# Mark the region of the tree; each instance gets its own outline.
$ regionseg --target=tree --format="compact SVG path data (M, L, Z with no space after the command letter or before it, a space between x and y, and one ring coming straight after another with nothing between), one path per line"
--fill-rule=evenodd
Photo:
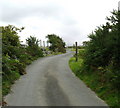
M61 38L58 36L54 34L49 34L51 35L47 35L46 38L48 38L48 42L52 45L50 45L50 50L52 50L54 52L60 52L65 53L66 51L65 46L65 42L63 42L62 38Z
M26 44L27 42L28 46L33 47L35 46L38 47L38 44L39 40L35 38L37 37L34 37L30 36L27 40L26 38Z
M15 55L18 53L16 52L20 52L16 50L19 49L20 45L20 42L19 37L17 31L21 32L24 28L25 27L20 28L20 29L12 25L7 25L9 26L2 27L2 42L3 52L2 50L3 55L4 55L8 54L10 57L14 57L18 55Z
M39 42L39 41L36 37L30 36L27 40L26 38L26 42L28 46L27 45L27 50L29 54L33 57L43 57L43 53L38 44Z

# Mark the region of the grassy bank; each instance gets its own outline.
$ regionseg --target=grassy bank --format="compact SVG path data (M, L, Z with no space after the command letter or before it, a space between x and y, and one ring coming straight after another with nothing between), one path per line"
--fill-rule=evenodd
M118 98L118 92L112 87L111 86L109 83L110 82L106 82L106 83L101 79L102 77L102 73L100 76L99 72L95 71L97 72L92 72L92 75L89 69L88 72L84 73L81 71L84 70L83 67L83 59L81 58L78 59L78 62L75 61L75 57L73 57L69 60L69 64L71 69L75 74L78 77L90 88L94 91L95 91L99 98L100 97L102 99L112 108L115 107L113 108L117 108L119 107Z

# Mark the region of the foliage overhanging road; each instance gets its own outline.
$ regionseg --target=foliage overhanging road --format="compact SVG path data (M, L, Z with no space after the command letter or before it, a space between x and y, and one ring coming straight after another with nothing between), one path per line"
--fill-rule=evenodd
M73 55L70 52L65 54L55 56L47 57L40 59L34 62L29 66L27 68L27 74L23 76L14 84L12 88L12 92L8 95L7 95L5 100L6 100L9 106L55 106L107 106L104 102L97 97L94 92L93 92L88 88L87 88L83 82L76 77L74 75L71 71L68 64L69 58Z

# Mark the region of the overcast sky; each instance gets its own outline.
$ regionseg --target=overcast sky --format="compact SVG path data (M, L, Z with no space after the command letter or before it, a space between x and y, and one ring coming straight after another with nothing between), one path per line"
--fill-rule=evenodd
M45 37L48 34L54 34L58 35L63 38L63 39L67 44L68 45L73 45L74 41L78 41L80 45L83 41L84 41L88 40L87 35L91 33L96 27L102 25L100 24L105 24L106 20L105 21L106 16L111 16L110 12L114 9L118 9L118 1L120 0L0 0L0 25L3 26L10 24L11 25L15 25L16 27L20 27L24 26L26 28L21 32L23 33L19 33L21 41L22 40L25 44L25 39L31 35L37 37L37 38L42 40L46 40Z

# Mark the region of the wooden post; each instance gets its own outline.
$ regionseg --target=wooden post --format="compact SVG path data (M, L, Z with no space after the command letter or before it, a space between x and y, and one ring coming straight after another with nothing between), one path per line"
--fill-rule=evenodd
M78 49L77 42L75 42L76 48L76 55L75 53L76 59L76 63L78 60Z

